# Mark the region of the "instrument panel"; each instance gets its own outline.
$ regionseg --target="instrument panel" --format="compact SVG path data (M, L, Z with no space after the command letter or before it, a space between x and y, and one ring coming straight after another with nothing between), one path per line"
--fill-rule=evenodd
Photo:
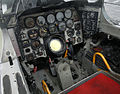
M61 36L62 36L66 43L72 41L72 44L75 45L80 43L83 42L83 41L82 33L81 22L78 15L77 11L73 7L71 8L66 8L53 10L45 12L33 14L28 15L20 17L19 22L21 29L16 35L19 43L20 49L24 56L27 62L28 61L41 57L47 57L47 51L45 45L46 41L45 40L49 38L49 37L57 34ZM19 35L20 37L20 38L18 37Z

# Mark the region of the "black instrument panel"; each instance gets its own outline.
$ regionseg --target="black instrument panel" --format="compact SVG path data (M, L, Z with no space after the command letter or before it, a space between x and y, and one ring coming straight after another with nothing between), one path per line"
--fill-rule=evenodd
M21 52L22 52L25 59L27 61L41 57L47 57L47 53L45 45L45 40L49 38L49 37L57 34L58 35L63 37L66 43L67 42L72 41L72 44L75 45L81 43L83 41L82 32L81 22L79 18L79 16L75 8L71 7L72 8L66 8L53 10L45 12L33 14L28 15L20 17L19 21L18 21L21 28L20 32L19 33L18 32L16 36L20 36L20 38L18 37L18 40Z
M94 35L99 31L98 28L97 24L98 26L98 21L99 15L100 15L98 11L100 10L94 11L96 10L92 11L94 10L83 10L85 11L80 11L81 15L82 19L81 17L82 21L81 20L82 24L82 29L84 33L84 38L89 38Z

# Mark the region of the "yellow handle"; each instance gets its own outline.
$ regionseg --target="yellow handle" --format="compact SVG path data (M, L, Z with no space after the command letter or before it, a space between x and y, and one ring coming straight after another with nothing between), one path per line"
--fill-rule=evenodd
M68 55L68 48L65 53L64 57L65 59Z
M51 94L51 93L45 81L43 79L42 81L42 85L44 92L47 92L47 94Z
M93 56L93 64L95 64L96 55L99 55L103 60L105 64L109 71L111 68L108 63L104 56L100 53L98 52L96 52Z

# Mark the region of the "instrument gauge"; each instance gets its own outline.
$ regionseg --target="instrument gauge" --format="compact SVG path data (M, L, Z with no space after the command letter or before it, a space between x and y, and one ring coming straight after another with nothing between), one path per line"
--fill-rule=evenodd
M33 18L26 18L25 21L25 26L29 28L31 28L35 26L35 23Z
M50 25L49 28L50 33L52 33L56 31L56 26L54 25Z
M29 31L28 30L28 34L29 38L33 40L38 38L38 31L34 29Z
M44 17L43 16L39 16L37 19L37 23L39 26L43 26L45 23L46 22Z
M45 37L47 34L47 30L44 28L40 28L39 31L39 33L41 37Z
M56 15L56 17L58 21L62 21L64 17L64 14L62 12L58 12Z
M59 30L61 31L65 31L66 29L66 24L63 22L62 21L59 25Z
M69 9L68 8L65 12L65 17L67 18L71 18L72 16L72 11Z
M50 24L55 22L55 16L53 14L49 14L47 17L48 24L49 22Z
M72 28L74 23L73 22L72 20L68 20L66 24L67 24L67 27Z
M31 45L34 50L38 49L38 47L39 49L41 45L40 41L36 40L32 40L34 41L31 41Z
M67 35L70 37L73 37L74 33L75 33L73 29L71 29L67 31Z

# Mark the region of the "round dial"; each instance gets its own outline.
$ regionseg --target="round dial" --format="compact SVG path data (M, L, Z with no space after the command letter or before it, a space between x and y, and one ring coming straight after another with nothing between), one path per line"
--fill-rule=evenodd
M72 16L72 11L69 9L68 8L65 12L65 17L67 18L71 18Z
M62 21L59 25L59 30L61 31L65 31L66 29L66 24L63 22Z
M31 42L31 45L33 49L37 49L40 48L41 45L39 41L37 40L35 40Z
M50 25L49 28L50 33L52 33L56 31L56 26L54 25Z
M47 17L48 24L49 23L54 23L55 19L55 16L53 14L49 14Z
M30 39L37 39L38 35L38 31L34 29L29 31L28 30L28 35Z
M61 35L53 35L55 34L52 35L48 38L47 39L45 42L46 44L46 48L48 52L48 54L52 56L52 57L56 56L55 57L57 56L58 57L63 55L66 49L66 43L64 39Z
M47 30L44 28L40 28L39 32L41 37L45 37L47 34Z
M73 22L72 20L68 20L67 23L67 27L72 28L74 23Z
M45 23L46 22L44 17L43 16L39 16L37 19L37 23L39 26L43 26Z
M62 12L58 12L56 15L56 17L58 21L62 21L64 17L64 14Z
M70 37L73 37L74 33L75 33L73 29L71 29L67 31L67 35Z
M35 26L35 23L33 18L27 18L26 17L25 22L26 27L31 28Z

